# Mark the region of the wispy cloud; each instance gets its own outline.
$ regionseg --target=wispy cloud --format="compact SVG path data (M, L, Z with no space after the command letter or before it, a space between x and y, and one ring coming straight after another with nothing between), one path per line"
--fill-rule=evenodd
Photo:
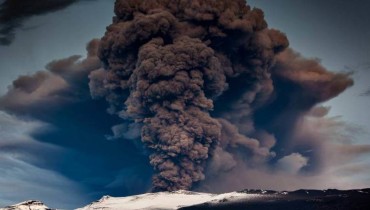
M40 143L31 138L30 135L33 131L46 128L48 125L40 122L28 120L22 120L14 116L0 112L0 192L0 206L4 206L31 199L42 200L47 203L54 205L59 208L71 208L88 200L86 194L78 183L72 181L58 173L51 170L41 168L35 165L42 165L42 159L39 159L38 153L60 153L64 149L45 143ZM68 194L72 196L64 196Z

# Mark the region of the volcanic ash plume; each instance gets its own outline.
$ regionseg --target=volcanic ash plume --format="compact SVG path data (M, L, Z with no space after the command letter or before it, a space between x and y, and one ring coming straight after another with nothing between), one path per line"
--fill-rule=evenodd
M110 105L109 112L142 125L141 139L151 153L150 162L155 172L153 179L154 190L167 190L190 189L195 183L205 179L205 171L207 164L212 157L219 159L223 156L230 157L228 148L243 147L250 157L270 157L275 154L269 151L275 140L269 132L259 131L260 136L267 136L269 140L258 140L247 136L256 131L253 124L253 110L271 101L274 91L274 85L270 69L274 66L276 55L288 48L288 41L284 34L276 30L268 29L261 10L250 8L244 0L117 0L115 4L115 16L100 44L99 56L105 66L105 70L98 70L90 73L90 88L93 97L105 97ZM281 77L286 73L280 71Z

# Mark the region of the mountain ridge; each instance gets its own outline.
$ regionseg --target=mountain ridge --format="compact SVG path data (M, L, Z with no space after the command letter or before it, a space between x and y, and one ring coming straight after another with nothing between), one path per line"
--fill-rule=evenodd
M307 190L303 189L294 191L251 190L244 190L227 193L217 194L188 191L184 190L169 192L164 192L148 193L137 195L122 197L103 196L102 198L76 210L96 210L100 209L109 210L116 210L120 209L125 210L206 210L210 209L221 210L258 210L262 209L267 210L278 210L282 209L297 210L333 210L331 209L342 210L348 209L355 210L366 210L370 209L370 188L365 189L343 190L332 189L322 190ZM40 201L29 200L21 203L2 208L0 210L56 210L48 207Z

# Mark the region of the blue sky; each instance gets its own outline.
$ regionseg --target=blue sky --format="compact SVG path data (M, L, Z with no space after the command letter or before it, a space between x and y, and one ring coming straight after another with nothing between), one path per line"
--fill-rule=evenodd
M0 207L28 199L37 199L45 201L50 207L70 208L85 204L106 194L121 195L146 192L148 183L134 176L138 173L148 173L148 165L140 166L143 156L133 143L111 142L105 145L108 141L103 135L109 135L110 130L108 125L100 130L98 126L80 128L87 133L92 128L91 135L77 134L73 133L66 135L56 132L52 135L35 134L35 131L53 130L58 125L66 127L69 122L63 116L70 116L75 120L87 121L89 120L69 113L54 114L61 121L57 122L44 117L45 121L30 119L28 115L18 116L0 110L0 171L3 175L0 179ZM370 89L370 39L370 30L368 26L370 22L370 5L366 0L350 1L319 0L311 1L277 0L249 0L249 4L260 8L264 11L269 27L279 29L287 34L292 48L307 57L320 59L322 64L330 70L339 72L352 71L355 85L337 97L323 104L331 107L329 117L340 116L340 120L356 131L349 134L353 144L369 144L370 116L369 108L370 96L360 96ZM102 37L113 16L114 0L97 0L95 1L82 1L62 10L27 19L20 28L16 28L16 39L8 46L0 46L0 95L5 94L8 88L19 75L30 75L44 68L52 60L66 58L72 55L86 55L85 45L92 39ZM361 172L356 176L335 177L336 167L319 178L325 182L334 177L333 185L347 187L341 183L353 182L355 186L370 187L370 178L367 172ZM79 138L102 138L95 146L90 148L82 142L75 146L70 146L74 139L56 145L52 138L71 138L75 136ZM359 168L370 165L370 155L368 153L358 158L348 160L348 164L358 163ZM133 164L125 163L120 153L131 153L139 159ZM96 166L97 170L105 169L106 173L101 171L95 176L88 176ZM117 166L109 166L108 161L122 162ZM41 160L50 156L54 165ZM109 155L110 151L99 151L99 147L112 150L114 155ZM141 185L142 189L131 189L133 184ZM127 147L121 151L115 149L118 145ZM105 109L95 115L104 116ZM78 133L71 124L70 131ZM93 110L101 105L98 105L87 108ZM106 116L105 121L114 120ZM125 186L124 192L118 192Z

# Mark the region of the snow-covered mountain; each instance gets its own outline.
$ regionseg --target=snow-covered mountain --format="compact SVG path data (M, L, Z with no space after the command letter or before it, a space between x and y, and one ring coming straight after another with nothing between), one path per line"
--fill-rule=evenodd
M370 189L363 189L361 190L349 190L345 191L335 190L301 190L290 192L285 191L279 192L275 191L253 190L247 190L222 194L198 193L199 192L184 191L149 193L139 195L124 197L116 197L104 196L99 200L92 203L84 207L79 208L76 210L216 210L287 210L348 210L370 210ZM0 210L52 210L39 201L27 201L18 204L2 208Z
M52 210L52 209L48 207L43 203L39 201L30 200L28 201L23 202L13 205L2 208L0 208L0 210Z
M209 210L262 210L320 210L370 210L370 189L364 189L362 190L351 190L347 191L331 190L300 190L292 192L282 192L258 190L247 190L236 192L221 194L215 194L201 193L185 191L150 193L134 196L116 198L107 196L78 210L114 210L118 209L125 210Z
M234 201L261 196L262 195L256 194L250 194L235 192L223 194L214 194L193 192L180 190L181 191L169 192L149 193L140 195L125 197L113 197L105 196L99 200L77 210L85 210L108 209L115 209L136 210L151 209L171 210L175 210L184 207L191 206L208 202L212 202L217 203L227 200Z

